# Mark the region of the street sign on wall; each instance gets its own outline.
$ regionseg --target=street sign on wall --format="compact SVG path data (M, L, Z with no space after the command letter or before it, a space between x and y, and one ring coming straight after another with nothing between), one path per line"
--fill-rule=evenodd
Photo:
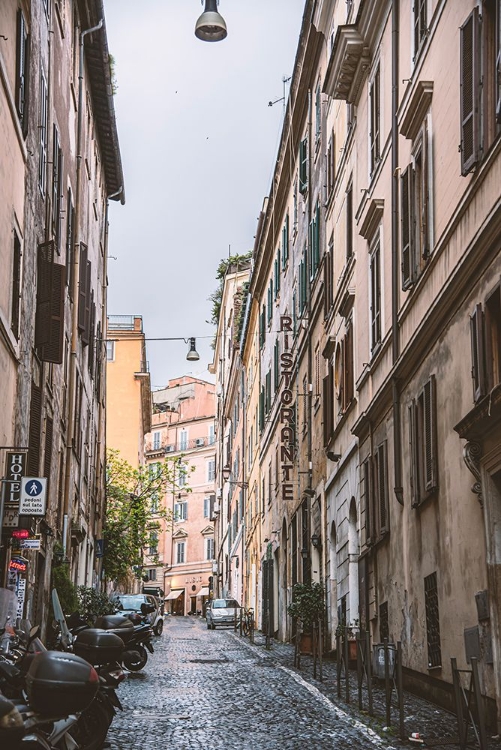
M27 477L21 478L21 490L19 510L19 515L40 516L45 515L46 505L46 498L47 478Z

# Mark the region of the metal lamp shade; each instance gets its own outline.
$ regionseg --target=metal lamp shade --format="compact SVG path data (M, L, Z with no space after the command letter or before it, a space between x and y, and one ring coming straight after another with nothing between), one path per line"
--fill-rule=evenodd
M195 32L196 37L203 41L214 42L223 40L227 35L227 29L226 24L223 18L217 11L217 0L205 0L205 11L198 19L196 23Z
M200 358L198 353L196 350L196 341L194 337L193 337L189 339L190 348L187 354L186 359L189 361L198 361Z

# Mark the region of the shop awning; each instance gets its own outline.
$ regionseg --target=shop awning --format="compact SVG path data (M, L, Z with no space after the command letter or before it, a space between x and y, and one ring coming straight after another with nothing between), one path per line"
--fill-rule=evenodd
M183 594L184 590L185 589L182 589L178 590L173 590L165 597L165 601L170 600L174 600L176 599Z
M209 588L207 587L202 587L197 596L201 597L205 596L209 596Z

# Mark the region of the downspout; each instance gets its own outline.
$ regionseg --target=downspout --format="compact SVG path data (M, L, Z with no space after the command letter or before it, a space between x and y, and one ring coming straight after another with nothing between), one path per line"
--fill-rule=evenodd
M399 72L399 0L393 0L392 7L392 131L391 135L392 147L392 288L392 363L394 367L400 355L399 346L398 314L399 292L399 212L398 208L399 188L398 126L397 117L399 90L398 80ZM397 378L393 375L392 382L394 445L394 491L397 501L403 506L401 427L401 409L399 389Z
M80 238L81 198L82 141L83 103L84 47L85 36L102 28L105 19L101 19L97 25L88 29L80 34L79 53L79 79L78 102L76 176L75 199L75 242L74 246L73 299L71 339L71 352L69 372L68 403L68 413L66 437L66 459L64 493L64 507L63 546L64 558L66 558L71 537L71 516L70 499L74 420L74 407L78 345L78 303Z
M308 208L308 233L309 263L307 263L308 283L307 308L307 327L308 342L307 365L307 392L303 397L307 408L308 422L307 437L308 485L311 489L312 475L312 392L313 388L312 367L312 350L311 289L313 238L311 229L312 213L312 100L312 93L310 88L308 94ZM311 534L311 496L308 500L307 530L308 546L308 561L307 582L311 582L312 570L312 561L310 544ZM301 545L305 546L304 538Z
M101 339L95 341L96 361L99 356L101 363L104 358L104 367L100 365L101 373L101 389L106 388L106 359L104 355L103 343L107 336L107 270L109 227L108 217L109 213L109 200L114 198L121 194L123 190L123 185L115 193L108 195L105 204L104 227L104 248L102 294L101 331ZM101 445L104 445L104 465L106 465L106 408L103 404L103 400L98 393L99 404L98 405L98 444L96 447L97 451ZM97 461L96 471L97 479L96 485L100 488L102 479L101 470L101 462ZM102 530L105 513L101 512L98 533L102 539ZM99 567L99 580L101 581L103 568L101 559ZM106 510L106 492L102 504L101 511Z

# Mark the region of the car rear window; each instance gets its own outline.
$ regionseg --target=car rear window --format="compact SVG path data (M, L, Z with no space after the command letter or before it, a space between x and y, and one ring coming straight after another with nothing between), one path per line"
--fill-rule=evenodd
M138 596L130 595L123 595L118 597L120 602L121 608L125 609L140 610L142 604L146 602L146 598L142 595L136 595Z
M237 608L240 606L236 600L230 599L222 599L218 600L214 600L213 604L213 608Z

